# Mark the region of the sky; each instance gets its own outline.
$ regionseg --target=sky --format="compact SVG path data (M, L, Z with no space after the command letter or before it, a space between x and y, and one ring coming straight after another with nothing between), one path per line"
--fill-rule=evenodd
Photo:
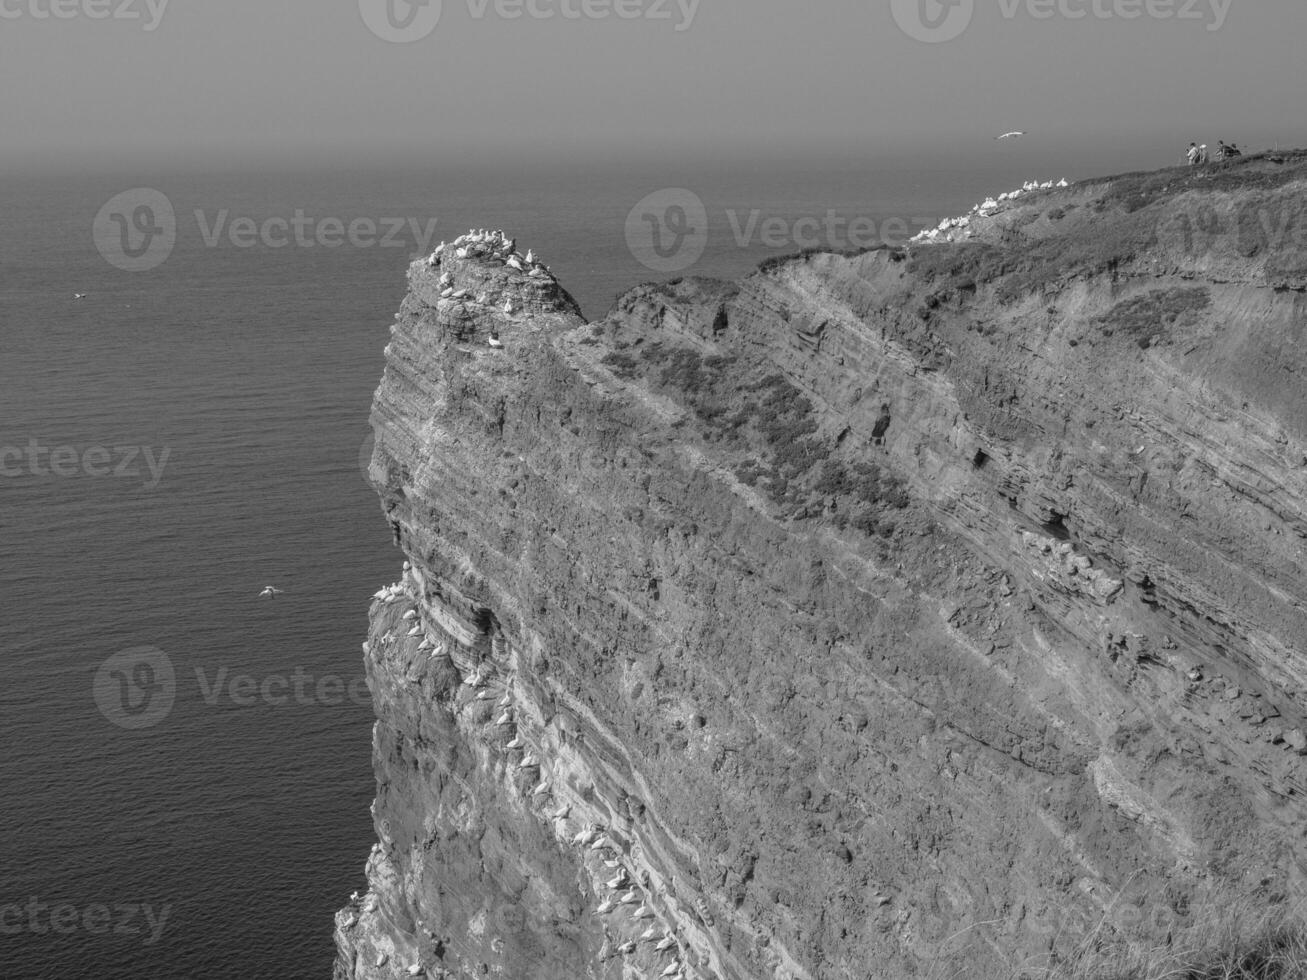
M1126 145L1137 167L1176 163L1189 141L1235 140L1249 148L1307 145L1302 100L1307 79L1307 4L1300 0L425 0L425 5L388 0L0 0L0 170L95 172L134 168L167 171L253 166L471 164L488 159L777 158L868 154L911 161L933 153L954 161L994 150L994 134L1027 130L1026 147L1107 157Z

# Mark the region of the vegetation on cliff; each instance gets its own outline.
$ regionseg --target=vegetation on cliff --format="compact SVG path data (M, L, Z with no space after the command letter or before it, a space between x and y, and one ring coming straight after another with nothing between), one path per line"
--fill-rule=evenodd
M889 513L909 506L904 481L867 460L844 461L838 457L838 440L819 431L818 415L810 399L774 371L750 382L737 357L701 354L696 349L655 342L607 354L602 362L626 381L645 376L656 391L672 394L692 411L707 438L744 457L734 467L735 476L745 485L759 489L787 517L826 517L841 530L851 526L869 535L891 535L895 525L886 519Z

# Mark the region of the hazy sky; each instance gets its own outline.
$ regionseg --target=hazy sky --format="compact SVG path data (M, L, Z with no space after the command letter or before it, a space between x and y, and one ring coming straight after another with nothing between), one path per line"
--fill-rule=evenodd
M954 152L1011 128L1031 131L1026 145L1156 146L1157 162L1173 162L1189 140L1235 139L1253 146L1307 144L1303 97L1307 92L1307 3L1302 0L949 0L715 0L445 0L412 7L399 0L0 0L0 168L40 166L89 171L132 165L163 171L194 165L357 160L378 163L471 159L482 153L710 156L759 149L787 155L845 150L910 156L930 149Z

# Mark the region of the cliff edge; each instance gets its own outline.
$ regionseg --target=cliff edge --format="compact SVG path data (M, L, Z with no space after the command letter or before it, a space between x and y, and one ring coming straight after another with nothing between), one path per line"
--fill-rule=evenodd
M1191 926L1212 903L1290 904L1303 893L1307 731L1307 154L1285 152L1214 167L1129 175L1033 193L971 223L966 241L772 260L735 284L694 278L631 289L602 322L587 323L554 276L495 236L471 236L412 266L373 409L372 479L406 564L401 581L374 597L365 660L378 718L373 735L377 842L366 865L370 889L336 916L337 977L680 978L994 977L1055 964L1093 931L1147 944Z

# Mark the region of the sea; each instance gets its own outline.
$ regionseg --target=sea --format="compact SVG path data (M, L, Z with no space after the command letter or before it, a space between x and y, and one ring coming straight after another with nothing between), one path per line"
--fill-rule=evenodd
M334 912L365 885L364 864L373 841L371 723L360 650L371 592L397 579L402 561L362 471L370 445L369 409L409 261L470 228L503 228L547 263L591 319L603 318L620 292L640 282L690 275L738 278L767 257L811 247L865 247L876 234L895 240L1027 180L1078 176L1012 158L988 166L879 164L867 159L619 166L598 159L548 167L524 162L365 171L308 169L9 175L0 187L0 703L0 978L330 978Z

